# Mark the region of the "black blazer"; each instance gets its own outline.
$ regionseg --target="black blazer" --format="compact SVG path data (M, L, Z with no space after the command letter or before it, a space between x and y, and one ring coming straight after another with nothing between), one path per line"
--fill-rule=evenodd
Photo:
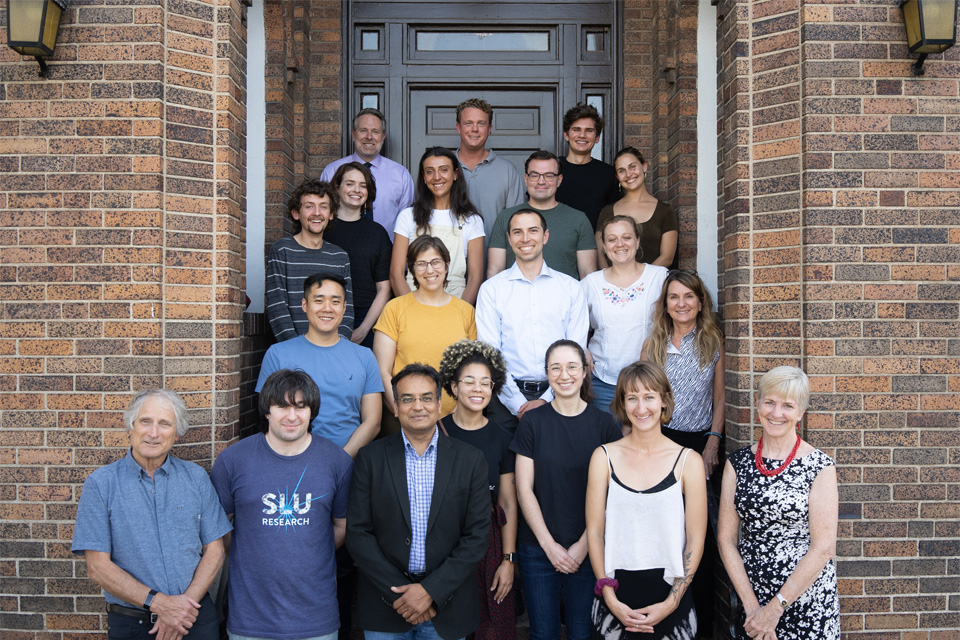
M477 448L439 433L436 468L425 542L426 562L422 585L433 598L437 614L432 621L441 638L462 638L479 627L479 595L474 571L488 548L491 506L485 457ZM391 607L399 595L390 590L390 586L400 586L411 582L407 576L412 532L402 435L398 433L369 444L360 450L355 460L348 505L346 545L359 569L358 594L358 618L363 630L404 633L412 627Z

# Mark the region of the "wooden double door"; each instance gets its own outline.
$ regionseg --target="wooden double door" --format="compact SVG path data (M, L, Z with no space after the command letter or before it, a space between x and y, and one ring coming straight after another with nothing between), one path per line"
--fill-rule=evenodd
M392 2L356 0L349 3L347 36L348 74L347 117L366 107L380 108L387 117L387 142L383 153L414 170L425 148L437 145L455 148L460 144L456 129L456 105L467 98L480 97L494 106L493 126L488 146L520 167L531 152L541 148L565 154L561 125L563 113L578 102L587 102L599 108L608 124L594 155L609 161L612 152L605 140L617 140L620 123L616 113L615 74L617 43L617 8L615 0L568 2L500 2L478 3L449 0L442 2Z

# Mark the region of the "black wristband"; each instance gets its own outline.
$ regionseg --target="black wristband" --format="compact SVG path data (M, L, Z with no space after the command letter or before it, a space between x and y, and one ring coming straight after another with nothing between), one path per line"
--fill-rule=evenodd
M149 610L155 597L158 593L158 591L152 588L149 593L144 602L143 608Z

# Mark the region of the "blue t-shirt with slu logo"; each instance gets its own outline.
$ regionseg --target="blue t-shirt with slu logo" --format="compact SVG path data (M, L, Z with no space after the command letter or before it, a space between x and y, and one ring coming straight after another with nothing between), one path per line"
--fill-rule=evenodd
M229 610L227 629L237 635L284 640L321 636L335 632L340 627L336 594L336 566L332 518L345 518L353 460L339 446L316 434L305 451L293 456L283 456L272 450L262 433L240 441L224 450L217 459L210 476L225 512L234 516L234 533L230 551Z

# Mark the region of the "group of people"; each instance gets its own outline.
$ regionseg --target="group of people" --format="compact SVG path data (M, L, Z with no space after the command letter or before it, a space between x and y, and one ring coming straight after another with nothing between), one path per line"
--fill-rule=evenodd
M520 590L534 640L573 640L626 638L632 632L673 639L710 637L713 601L712 550L718 553L743 605L741 628L751 639L839 638L839 610L832 558L837 526L837 481L832 459L801 440L797 431L809 399L809 381L800 369L779 366L760 377L756 408L763 436L754 447L733 452L724 464L716 538L707 534L711 476L720 475L724 421L724 345L709 293L695 272L668 270L676 254L676 215L645 190L646 164L638 150L626 147L611 167L590 156L604 123L593 108L579 104L564 117L565 159L539 150L527 159L523 175L485 146L493 118L489 104L473 98L456 109L460 149L428 148L420 162L416 184L403 167L379 154L384 138L383 114L366 108L353 120L354 153L298 187L287 205L297 233L274 244L268 259L267 314L276 338L263 360L256 388L266 430L221 450L210 473L168 454L188 427L184 402L169 390L139 392L124 415L131 446L126 457L90 474L79 501L72 551L85 554L89 576L106 591L111 638L210 639L218 637L216 610L207 593L229 551L227 632L232 640L334 640L361 626L367 639L514 639Z

